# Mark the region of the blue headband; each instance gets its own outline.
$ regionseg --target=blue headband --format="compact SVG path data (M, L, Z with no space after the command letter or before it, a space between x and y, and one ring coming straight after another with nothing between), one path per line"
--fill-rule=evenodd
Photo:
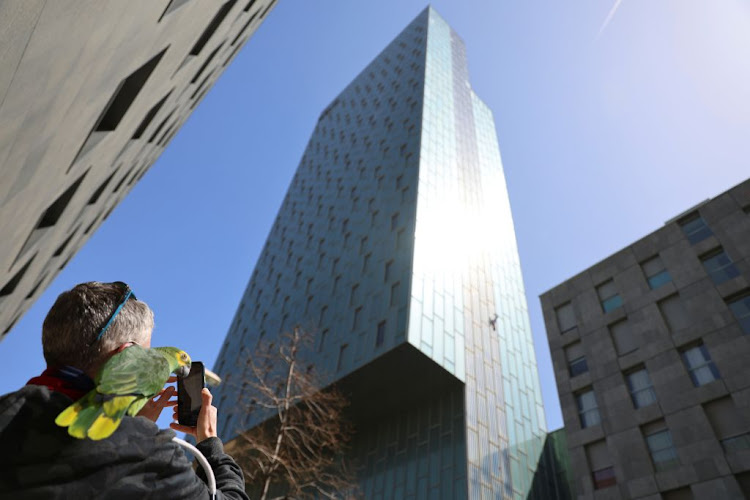
M115 282L123 285L126 287L126 291L125 295L123 299L99 333L96 338L92 345L100 340L114 321L123 308L124 306L131 297L136 298L133 292L127 284L120 282Z

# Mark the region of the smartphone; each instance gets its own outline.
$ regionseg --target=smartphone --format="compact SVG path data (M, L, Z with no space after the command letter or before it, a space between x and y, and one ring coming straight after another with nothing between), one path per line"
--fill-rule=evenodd
M179 424L193 427L197 425L198 415L202 405L202 398L201 394L202 390L205 386L205 368L202 362L194 361L191 365L191 369L188 375L183 378L178 378L177 382L178 400L178 422Z

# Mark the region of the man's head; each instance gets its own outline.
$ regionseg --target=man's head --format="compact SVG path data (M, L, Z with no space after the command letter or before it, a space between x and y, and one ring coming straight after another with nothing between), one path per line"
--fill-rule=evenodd
M48 366L71 365L93 375L104 362L123 345L132 341L146 347L150 346L151 333L154 325L153 313L146 303L136 300L134 296L125 301L128 286L118 282L113 283L87 282L77 285L72 289L59 295L44 321L42 337L44 355ZM97 338L117 309L122 304L121 309L99 340Z

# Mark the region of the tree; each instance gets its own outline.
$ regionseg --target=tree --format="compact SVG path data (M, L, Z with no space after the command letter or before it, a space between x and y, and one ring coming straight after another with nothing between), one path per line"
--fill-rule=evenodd
M247 361L240 407L262 423L249 430L242 432L235 441L232 452L245 472L249 493L262 500L297 498L353 498L356 485L353 471L344 457L353 429L344 416L347 400L334 386L323 389L313 364L304 361L312 342L312 336L296 327L293 332L282 335L277 344L272 342L260 342L258 348Z

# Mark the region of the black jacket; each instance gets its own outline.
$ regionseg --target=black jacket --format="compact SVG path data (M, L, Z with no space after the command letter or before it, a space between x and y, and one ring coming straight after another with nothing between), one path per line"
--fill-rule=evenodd
M125 417L113 435L101 441L81 440L69 436L66 429L57 426L53 421L59 413L73 402L68 396L39 385L28 385L20 390L0 398L0 499L85 499L92 498L111 499L132 498L140 500L153 499L209 499L210 495L201 467L195 473L180 446L170 440L176 435L172 430L159 430L154 423L142 417ZM241 469L224 450L219 438L210 438L196 445L212 466L217 482L217 499L247 499Z

